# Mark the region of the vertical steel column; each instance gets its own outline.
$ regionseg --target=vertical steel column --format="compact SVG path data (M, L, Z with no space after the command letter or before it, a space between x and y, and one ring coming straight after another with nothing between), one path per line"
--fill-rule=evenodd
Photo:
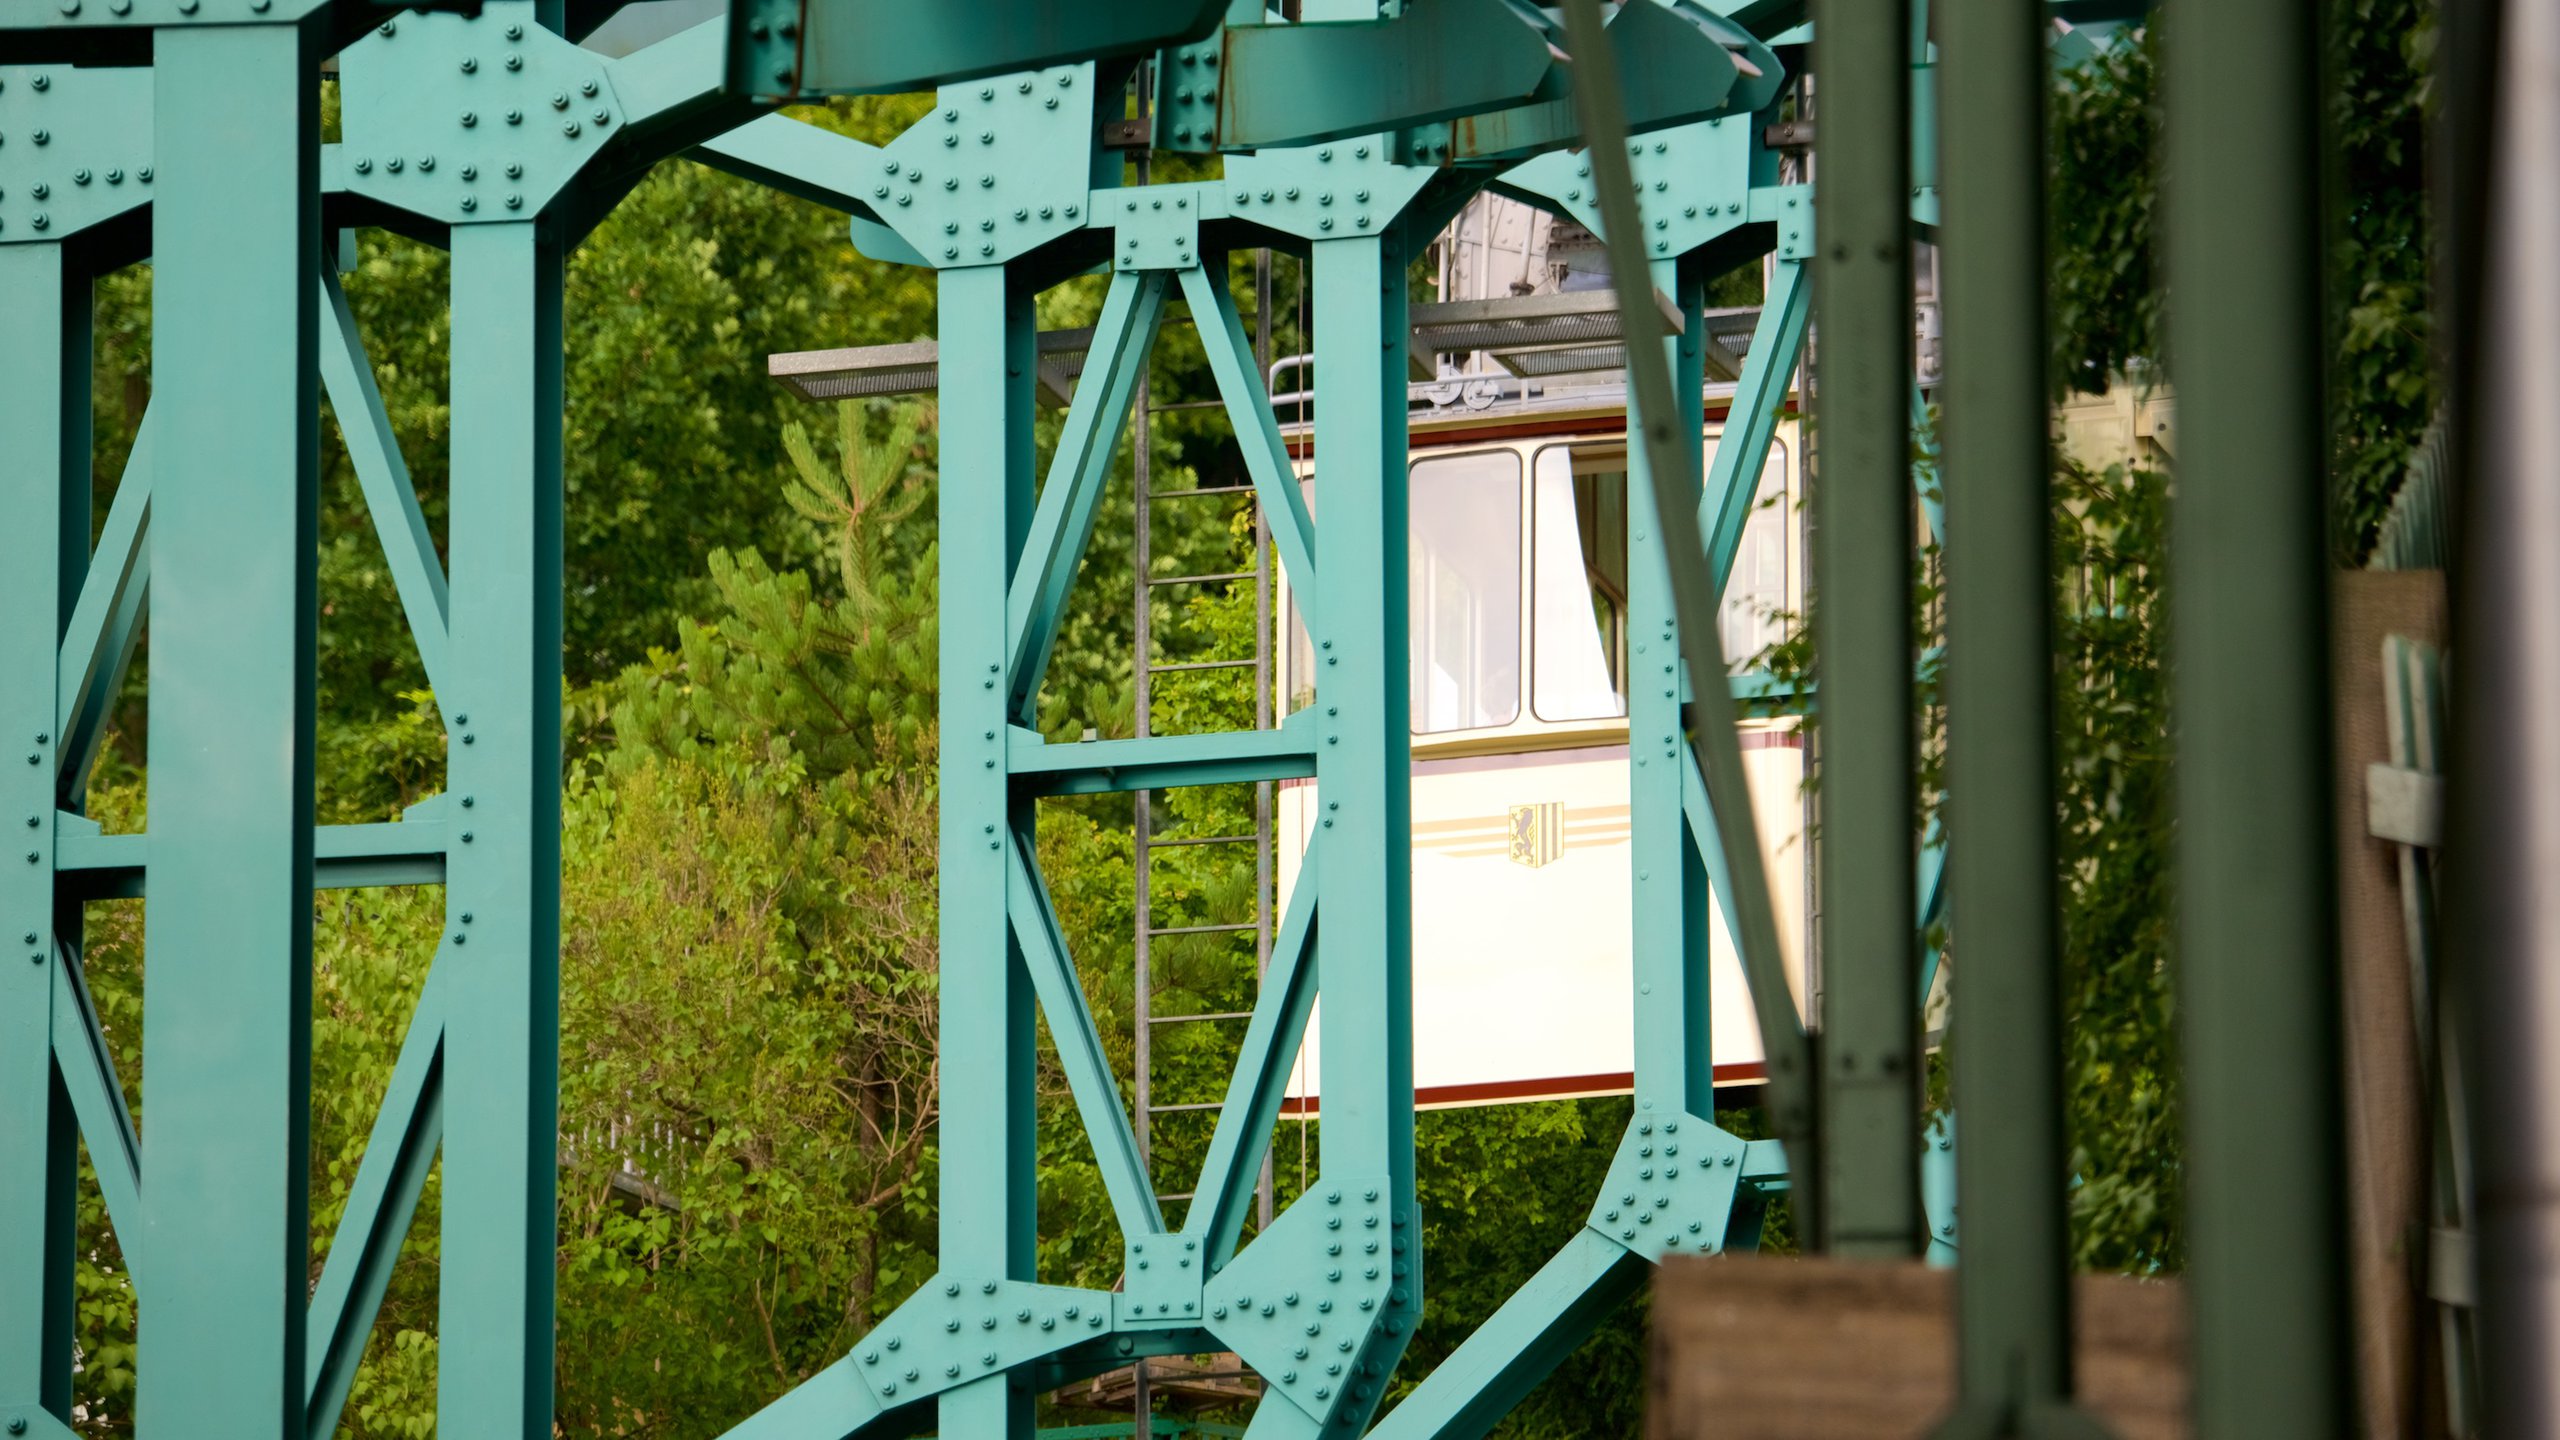
M1323 1114L1319 1138L1325 1177L1386 1180L1394 1220L1413 1234L1412 1282L1389 1308L1406 1319L1419 1312L1422 1268L1413 1186L1408 528L1405 344L1408 331L1404 241L1400 223L1381 236L1316 241L1312 248L1315 365L1329 387L1316 417L1317 570L1325 577L1315 680L1325 733L1317 764L1325 836L1314 863L1323 904L1319 948L1324 1009L1320 1035Z
M60 701L56 655L88 562L90 503L90 283L59 243L0 246L0 437L0 496L5 496L11 523L0 527L0 674L12 677L0 697L0 727L29 763L5 766L7 831L15 841L0 877L0 927L11 933L0 957L0 1134L12 1142L8 1163L0 1166L0 1424L40 1410L67 1424L70 1418L76 1225L77 1124L54 1069L50 1022L55 975L77 915L56 935L53 848Z
M2460 25L2457 58L2495 54L2449 102L2489 158L2473 173L2454 149L2457 279L2466 292L2456 313L2477 315L2477 329L2454 339L2470 353L2457 363L2458 456L2469 456L2452 669L2455 791L2445 876L2453 894L2451 955L2470 1073L2479 1235L2480 1341L2485 1436L2535 1436L2560 1432L2560 1369L2551 1362L2560 1334L2560 1257L2552 1242L2560 1160L2560 1042L2560 910L2551 884L2560 856L2560 738L2551 725L2560 692L2559 590L2560 497L2549 472L2560 416L2547 397L2560 370L2560 273L2552 263L2560 213L2560 100L2546 80L2560 57L2560 18L2547 5L2492 2L2448 8L2448 26Z
M150 870L144 1037L146 1250L153 1270L140 1304L138 1424L154 1440L300 1439L308 1288L308 1111L315 593L318 88L311 35L295 25L163 27L155 36L154 413L161 454L184 458L154 478Z
M2034 1407L2065 1403L2072 1390L2059 970L2050 497L2046 363L2043 155L2047 13L2039 0L1940 0L1944 159L1940 253L1946 301L1945 464L1948 746L1947 837L1953 912L1963 917L1963 971L1954 988L1953 1094L1966 1123L1957 1159L1957 1197L1965 1234L1958 1275L1960 1434L2009 1434Z
M1004 761L1008 713L1006 596L1032 510L1031 419L1034 332L1030 307L999 264L939 272L939 332L944 374L981 378L943 390L939 480L942 734L940 820L940 1257L944 1274L982 1280L1035 1279L1034 997L1010 935L1006 847L1016 833L1029 843L1031 803L1012 811ZM944 1434L1028 1440L1033 1423L1032 1393L1005 1372L944 1391L938 1408Z
M453 970L445 1037L438 1418L447 1433L539 1440L552 1434L558 1070L562 621L562 256L544 221L455 226L451 234L452 406L450 651L455 693L438 698L449 728L450 851L442 964Z
M1631 919L1636 988L1634 1000L1634 1086L1640 1109L1713 1116L1708 967L1710 890L1690 834L1684 806L1684 777L1695 764L1684 752L1680 649L1666 545L1696 543L1695 535L1660 532L1665 500L1681 493L1653 471L1645 446L1628 450L1629 597L1627 676L1633 893ZM1678 296L1690 323L1667 341L1681 436L1694 445L1703 428L1702 288L1682 281L1676 260L1651 261L1644 284ZM1641 411L1641 397L1630 387L1629 406ZM1691 677L1694 683L1721 683L1721 677ZM1673 499L1674 514L1688 509Z
M2232 0L2165 22L2167 269L2172 276L2169 340L2180 395L2180 473L2172 533L2178 815L2179 979L2197 1434L2205 1439L2334 1436L2347 1432L2346 1318L2329 713L2322 282L2321 28L2316 0Z
M1822 692L1822 1175L1816 1234L1825 1247L1847 1256L1916 1256L1925 1236L1917 1182L1921 1072L1913 993L1917 983L1914 890L1913 536L1908 419L1912 361L1909 195L1910 0L1817 0L1814 9L1822 106L1815 293L1821 363L1822 464L1817 474L1814 627Z

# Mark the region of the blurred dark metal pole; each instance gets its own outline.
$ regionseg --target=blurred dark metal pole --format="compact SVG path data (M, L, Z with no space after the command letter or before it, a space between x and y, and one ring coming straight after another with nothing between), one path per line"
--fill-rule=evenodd
M1942 221L1939 238L1945 345L1944 431L1948 881L1952 913L1962 917L1962 969L1951 988L1953 1097L1964 1122L1956 1185L1964 1239L1958 1271L1960 1405L1944 1436L2051 1433L2032 1416L2067 1405L2073 1389L2059 973L2053 605L2044 182L2048 15L2043 0L1943 0L1938 10Z
M1813 1232L1825 1248L1850 1257L1916 1257L1926 1237L1917 1181L1921 1098L1915 914L1914 523L1910 484L1910 402L1914 349L1909 231L1912 26L1908 0L1816 0L1814 69L1821 96L1814 270L1822 463L1815 480L1816 534L1812 612L1822 704L1822 1037L1820 1042L1823 1208Z
M2474 263L2457 283L2476 284L2453 309L2477 315L2476 330L2454 340L2469 348L2470 393L2457 396L2457 457L2470 460L2461 530L2451 671L2454 791L2445 873L2453 892L2453 963L2472 1076L2484 1434L2500 1438L2560 1434L2560 1092L2560 559L2560 269L2560 88L2560 13L2545 0L2510 0L2496 16L2489 5L2465 6L2463 25L2495 28L2479 75L2485 150L2472 244L2451 247Z
M1809 1046L1785 975L1721 645L1716 582L1700 535L1666 531L1663 537L1682 663L1691 679L1686 721L1729 875L1741 956L1766 1057L1768 1110L1774 1130L1788 1148L1798 1216L1817 1211L1820 1178ZM1694 411L1675 395L1663 317L1653 299L1617 78L1596 0L1566 0L1567 41L1577 56L1573 100L1589 154L1627 354L1637 435L1664 514L1696 514L1700 504L1699 444Z
M2324 250L2321 0L2223 0L2163 19L2169 341L2182 432L2172 530L2179 902L2178 1011L2181 1018L2195 1407L2199 1440L2305 1440L2349 1434L2348 1347L2327 606L2330 578L2322 293Z

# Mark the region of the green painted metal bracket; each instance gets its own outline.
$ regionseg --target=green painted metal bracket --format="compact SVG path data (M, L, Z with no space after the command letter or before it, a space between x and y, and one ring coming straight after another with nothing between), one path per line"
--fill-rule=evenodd
M125 1088L118 1074L76 951L57 939L52 981L51 1018L53 1058L73 1107L127 1272L127 1282L139 1292L144 1283L146 1233L141 1211L140 1145Z
M153 178L151 74L145 69L95 69L63 65L0 65L0 134L12 142L0 151L0 244L45 243L69 239L149 203ZM0 29L8 29L6 9L0 7Z
M345 190L447 225L526 220L550 203L619 131L624 115L605 58L541 27L529 0L490 0L477 16L411 13L386 19L341 55L342 133L332 183Z
M1412 1217L1391 1203L1392 1186L1385 1177L1328 1176L1292 1206L1218 1274L1209 1287L1210 1331L1265 1379L1264 1409L1282 1400L1320 1426L1357 1430L1383 1390L1405 1341L1414 1255Z
M1647 1262L1658 1263L1669 1254L1717 1254L1723 1247L1725 1227L1741 1177L1741 1162L1747 1144L1704 1117L1687 1115L1641 1117L1621 1141L1586 1226Z
M0 528L0 668L13 682L0 689L0 724L26 761L0 767L0 804L26 822L24 860L0 865L0 920L21 948L0 969L0 1132L13 1142L8 1164L0 1165L0 1408L13 1415L70 1416L74 1359L77 1133L57 1098L59 1005L54 975L79 937L76 917L63 914L43 825L55 791L58 636L89 556L91 284L61 245L0 247L0 436L0 485L8 496L10 524Z
M702 142L691 154L703 163L816 204L877 220L875 204L888 205L895 183L904 183L899 172L888 170L883 149L786 116L768 115ZM912 264L928 264L919 256Z
M1229 157L1223 182L1207 191L1211 198L1199 206L1202 220L1221 213L1309 241L1377 233L1391 226L1437 176L1432 168L1399 163L1386 135L1337 143Z
M58 702L56 803L78 809L147 612L150 573L149 552L154 421L147 407L60 646L54 693Z
M1162 273L1123 272L1112 276L1079 383L1070 406L1007 598L1010 675L1009 713L1021 720L1033 716L1069 595L1093 533L1115 451L1145 374L1162 315L1168 280Z
M869 210L914 250L945 266L1001 264L1082 227L1090 184L1091 120L1096 80L1093 66L1085 63L940 88L937 110L887 146L876 173L863 191Z
M1148 1172L1051 899L1032 855L1026 853L1026 838L1017 832L1009 837L1007 908L1018 953L1036 992L1117 1220L1133 1246L1141 1236L1161 1235L1165 1227ZM990 846L1008 846L989 824ZM1197 1317L1196 1294L1190 1316Z
M0 1408L0 1415L7 1418L0 1423L10 1423L17 1434L32 1440L82 1440L77 1432L41 1409L10 1407Z
M1015 793L1028 797L1094 794L1305 777L1317 773L1320 727L1312 710L1302 710L1276 729L1055 744L1025 727L1011 727L1005 754Z
M1727 427L1713 454L1701 495L1699 517L1716 593L1722 595L1759 489L1759 481L1804 343L1811 310L1811 285L1802 262L1781 260L1775 268L1728 412Z
M1222 51L1198 54L1196 67L1174 62L1177 81L1159 128L1175 148L1248 150L1370 135L1560 97L1565 84L1553 21L1521 0L1418 0L1390 19L1227 26Z
M1719 117L1625 142L1639 197L1639 218L1645 253L1654 257L1685 255L1757 218L1751 212L1750 160L1760 143L1757 118L1748 114ZM1498 187L1561 211L1597 234L1603 226L1589 153L1558 152L1543 155L1503 172Z
M444 883L449 836L442 821L404 822L314 827L314 889L332 889ZM63 896L80 900L139 898L146 894L146 872L152 837L142 834L99 834L94 821L65 812L56 815L55 849Z
M1632 77L1627 103L1629 133L1641 135L1728 115L1748 116L1768 106L1785 82L1786 71L1774 54L1747 31L1687 1L1622 5L1609 22L1607 33L1622 76ZM1511 161L1579 143L1581 132L1569 94L1554 99L1409 130L1399 137L1400 149L1418 162L1462 164Z
M1211 272L1223 278L1225 267L1214 262L1182 271L1179 279L1226 413L1235 424L1237 443L1303 623L1311 635L1322 630L1320 588L1314 562L1313 522L1269 398L1269 392L1229 290Z
M1301 1046L1318 987L1319 966L1316 955L1317 886L1295 886L1271 945L1269 961L1201 1169L1183 1231L1203 1242L1209 1270L1221 1268L1234 1254L1252 1198L1260 1164L1282 1104L1290 1068ZM1322 841L1311 841L1302 865Z
M1622 1242L1586 1226L1575 1235L1371 1431L1372 1440L1466 1440L1486 1434L1576 1349L1600 1321L1637 1290L1649 1271Z
M875 1410L930 1397L985 1376L999 1376L1031 1364L1104 1329L1110 1322L1115 1297L1104 1292L986 1277L964 1278L944 1272L928 1283L863 1339L856 1349L855 1378L871 1393ZM821 1427L773 1432L806 1436L831 1432Z
M838 94L901 93L941 84L1075 62L1143 53L1207 35L1223 13L1228 0L1114 0L1110 4L1060 5L1041 0L983 0L923 7L882 0L741 0L729 12L727 80L731 93L777 104Z
M443 1044L450 989L440 948L413 1010L397 1061L309 1305L305 1437L326 1440L334 1434L443 1134Z
M448 694L451 681L448 628L449 586L350 308L333 268L324 268L321 278L323 311L320 374L375 527L421 664L434 691Z

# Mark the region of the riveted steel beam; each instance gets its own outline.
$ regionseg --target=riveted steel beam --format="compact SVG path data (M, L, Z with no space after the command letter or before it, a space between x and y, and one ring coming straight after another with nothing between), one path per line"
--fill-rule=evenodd
M10 741L0 780L11 844L0 870L0 926L9 942L0 961L0 1129L16 1151L0 1169L0 1413L70 1419L77 1126L55 1072L55 971L69 963L58 933L51 837L56 727L56 648L77 596L88 556L90 301L89 278L60 244L0 246L0 435L0 485L10 497L12 522L0 529L0 661L13 683L0 692L0 721Z
M891 93L1060 64L1141 53L1208 34L1228 5L1226 0L1115 0L1112 4L1060 5L1039 0L973 0L969 3L920 7L883 0L746 0L729 12L727 76L731 93L777 103L842 94Z
M145 1252L159 1255L140 1303L137 1418L144 1436L275 1436L302 1395L307 1287L309 978L311 912L318 310L317 49L311 32L279 24L166 28L154 38L154 396L160 449L189 463L158 468L153 488L154 691L165 699L149 715L152 855L143 1036Z

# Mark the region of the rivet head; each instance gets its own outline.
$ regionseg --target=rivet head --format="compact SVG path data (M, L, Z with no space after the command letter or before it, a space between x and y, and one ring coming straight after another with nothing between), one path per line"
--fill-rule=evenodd
M460 208L466 213L470 213L476 210L476 198L465 195L460 202Z
M148 184L154 179L154 171L152 167L145 166L138 169L136 173L136 179L141 183Z
M369 174L372 168L372 163L369 158L359 156L354 163L353 167L358 174Z
M476 180L478 171L475 165L465 164L459 172L462 179L466 181Z
M521 178L522 166L517 162L509 162L505 168L505 173L509 179ZM457 719L458 724L468 724L468 716L462 716Z
M569 103L569 98L565 92L555 92L550 102L554 109L566 109Z
M510 23L504 30L505 38L510 41L521 41L524 32L522 25L518 23Z
M417 161L417 168L422 173L428 173L433 171L435 167L435 158L431 155L421 155Z
M34 229L42 231L49 227L49 216L45 213L39 212L32 217L31 224Z
M509 194L505 200L506 209L513 210L521 209L522 197L518 194Z
M394 156L386 159L384 163L385 169L393 173L399 173L404 167L404 162L400 157Z
M583 96L593 98L598 92L598 84L591 79L581 83L580 92Z
M576 120L565 121L562 128L564 136L575 138L581 134L581 127Z
M504 118L508 125L517 125L521 123L523 118L522 112L518 109L511 108L505 112Z
M599 107L590 117L592 123L599 128L605 128L611 120L610 112Z
M520 71L523 63L521 55L510 55L505 60L505 68L511 72Z
M464 57L459 63L460 73L469 74L476 73L477 67L476 57Z
M50 139L49 130L39 128L33 132L31 137L34 144L41 146L49 144Z
M460 124L465 128L475 127L478 122L476 112L466 110L460 113Z

